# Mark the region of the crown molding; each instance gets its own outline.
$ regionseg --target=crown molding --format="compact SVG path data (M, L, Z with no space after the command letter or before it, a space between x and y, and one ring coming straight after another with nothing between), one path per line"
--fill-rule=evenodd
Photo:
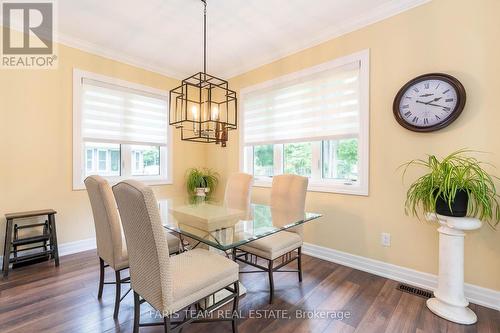
M57 43L89 53L139 68L175 79L182 80L186 75L171 69L166 69L161 66L152 64L148 64L148 60L137 57L133 57L125 55L124 54L114 50L103 48L93 43L79 39L57 32L55 38Z
M351 19L346 23L342 25L332 25L331 29L326 30L315 38L307 42L300 45L293 45L284 49L270 57L266 54L252 59L248 59L246 65L240 66L234 69L230 68L219 73L219 77L232 78L283 58L315 46L383 20L432 1L433 0L392 0L392 1ZM187 75L172 68L165 68L157 64L150 64L148 60L140 57L134 57L125 55L119 51L101 47L91 42L80 39L56 31L55 41L60 44L77 49L99 56L149 71L175 79L181 80Z
M54 35L54 42L58 44L77 49L81 51L122 63L128 65L151 72L169 77L169 78L181 80L186 77L186 75L172 70L165 70L162 66L156 65L148 64L146 59L124 55L123 53L101 47L93 43L80 39L66 35L56 31ZM22 26L20 22L16 20L13 20L9 28L20 33L23 33ZM3 21L0 21L0 26L6 28Z
M265 58L265 56L258 58L254 58L252 62L235 70L222 73L225 77L232 78L258 68L265 65L321 44L349 33L366 27L419 6L423 5L433 0L392 0L392 1L361 15L353 18L347 23L340 26L334 26L320 34L315 38L297 47L291 47L283 49L279 54L275 54L272 58Z

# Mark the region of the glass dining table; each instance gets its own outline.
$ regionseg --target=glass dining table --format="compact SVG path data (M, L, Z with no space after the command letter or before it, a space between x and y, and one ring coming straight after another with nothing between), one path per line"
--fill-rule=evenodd
M298 212L291 207L284 209L276 209L268 205L256 204L251 204L249 209L243 210L228 208L221 202L215 200L199 198L172 197L158 200L161 219L164 227L169 231L179 236L181 240L189 239L189 245L191 249L199 246L207 248L212 251L217 251L229 257L235 253L237 247L265 237L297 227L319 218L321 214L306 212ZM224 297L223 290L208 303L214 302ZM240 282L240 295L246 294L246 289Z
M180 198L159 199L159 205L163 226L170 231L180 236L195 240L195 244L190 245L194 247L203 244L226 253L233 250L237 247L261 238L299 226L319 218L321 214L306 212L295 212L292 207L283 210L275 209L271 206L258 204L251 204L248 210L239 210L226 207L220 202L211 200Z

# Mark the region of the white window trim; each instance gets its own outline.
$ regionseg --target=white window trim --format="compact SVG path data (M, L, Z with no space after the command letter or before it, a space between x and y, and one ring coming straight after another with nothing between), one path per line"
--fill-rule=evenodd
M81 105L82 79L86 78L128 88L146 92L165 97L168 105L168 92L147 86L94 73L74 68L73 71L73 190L84 190L85 186L82 178L85 173L86 161L81 132L81 118L82 114ZM166 185L173 184L173 135L171 126L167 125L167 135L168 141L167 146L161 147L160 158L160 166L166 166L160 172L160 176L155 176L105 177L112 185L130 177L150 185ZM122 148L122 162L125 159L130 159ZM121 168L124 169L123 162ZM81 163L85 160L85 164Z
M240 96L239 101L243 100L242 96L251 92L265 88L271 87L303 76L329 69L342 66L356 61L360 61L360 134L358 140L359 168L358 181L354 184L347 184L346 181L309 179L308 191L347 194L365 196L369 196L369 106L369 96L370 70L369 66L370 50L366 49L364 50L295 72L255 85L245 88L240 91ZM240 104L239 125L239 168L242 172L245 170L244 151L244 107ZM272 182L272 178L268 177L260 177L255 179L254 185L260 187L271 187ZM247 161L249 165L251 161Z

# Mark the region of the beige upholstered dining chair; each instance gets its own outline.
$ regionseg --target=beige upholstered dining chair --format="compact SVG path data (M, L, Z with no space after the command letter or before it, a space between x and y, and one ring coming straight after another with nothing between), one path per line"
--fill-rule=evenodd
M296 260L298 265L297 273L300 283L302 279L301 254L302 242L302 226L298 226L285 231L281 231L238 247L241 252L236 256L236 260L249 264L261 270L268 272L270 288L270 303L273 302L274 287L273 272L280 272L279 269ZM274 225L283 225L298 221L304 217L305 204L305 200L307 192L308 178L295 175L286 174L273 177L271 193L271 212ZM267 261L267 267L263 266L259 264L257 258ZM283 258L278 266L274 266L275 259ZM248 255L256 257L255 260L249 260Z
M117 206L111 188L106 180L102 177L94 175L87 177L84 181L90 201L93 213L96 234L97 252L99 257L100 267L100 277L98 293L98 299L102 298L104 284L115 284L116 288L115 299L114 318L117 318L121 300L127 295L121 296L121 284L129 281L128 277L122 278L121 272L129 267L127 248L123 234ZM169 245L169 252L174 253L179 252L179 239L171 234L167 234ZM106 267L111 267L115 272L115 282L104 282L104 272Z
M194 318L188 316L181 322L172 322L171 318L173 314L192 305L221 290L229 290L229 295L205 310L210 311L229 301L233 300L233 315L229 318L220 318L225 321L231 321L233 332L237 332L236 315L238 304L238 265L225 257L202 249L195 249L170 257L166 238L160 218L158 207L154 194L150 188L140 182L129 180L113 185L113 190L119 210L128 247L131 285L134 292L134 333L138 332L140 326L150 326L151 324L140 324L140 303L147 302L163 316L163 322L154 324L164 325L164 332L178 332L188 323L198 321Z
M245 211L249 210L251 198L251 192L253 181L253 176L249 174L243 173L233 173L229 178L227 182L225 191L224 202L225 206L231 208Z

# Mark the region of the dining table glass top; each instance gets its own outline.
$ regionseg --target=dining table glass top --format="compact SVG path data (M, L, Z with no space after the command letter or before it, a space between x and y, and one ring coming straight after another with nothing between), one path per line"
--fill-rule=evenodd
M225 207L222 202L192 198L171 198L158 200L163 226L168 230L218 249L225 251L261 238L296 227L300 228L302 224L316 219L322 216L321 214L299 211L295 211L290 207L279 209L267 205L257 204L251 204L249 208L242 210Z

